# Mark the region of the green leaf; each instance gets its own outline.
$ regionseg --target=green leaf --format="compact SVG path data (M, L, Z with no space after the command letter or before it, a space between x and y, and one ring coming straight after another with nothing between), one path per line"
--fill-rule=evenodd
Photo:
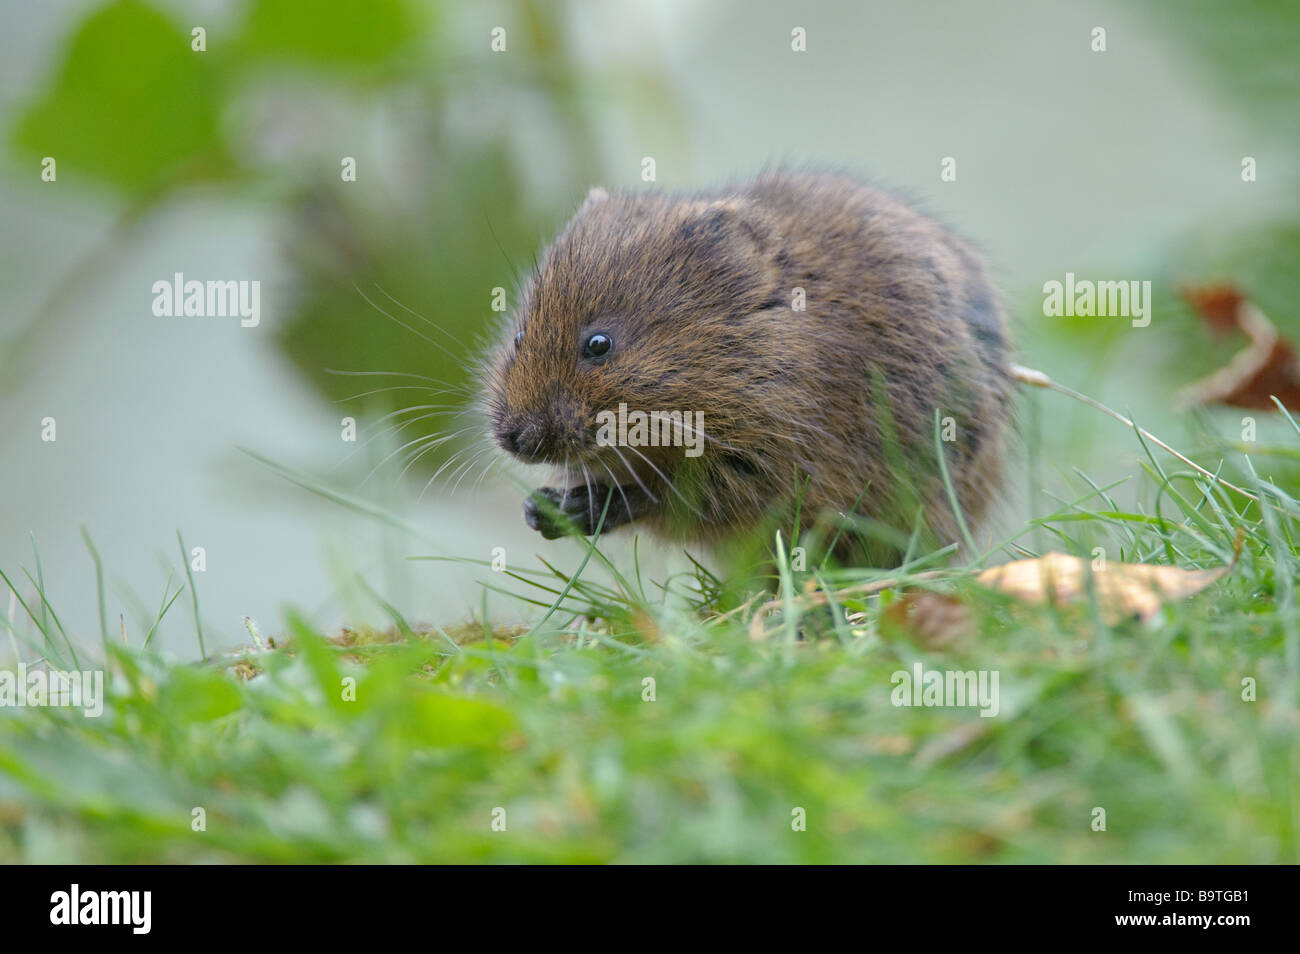
M395 193L375 182L357 182L356 189L340 190L327 182L304 194L299 206L290 252L302 293L295 311L282 317L277 330L277 341L300 372L351 413L386 413L405 406L451 404L467 389L482 385L474 376L475 354L491 316L488 291L496 286L517 288L520 264L534 247L535 236L556 224L524 212L523 188L504 148L496 144L437 156L429 178L440 185L419 197ZM457 429L432 408L408 414L393 446ZM449 441L440 447L428 448L410 470L431 475L467 442ZM394 371L395 377L355 377L326 371ZM391 474L400 473L407 455L390 460ZM426 393L410 385L429 383ZM424 383L402 374L434 379ZM382 390L405 384L406 390Z
M211 721L236 711L241 707L242 702L239 690L229 677L219 672L179 667L171 672L170 679L161 690L160 705L168 712L173 724Z
M419 31L415 16L406 0L369 0L363 3L324 4L317 0L255 0L248 14L239 43L244 53L255 58L295 61L315 65L365 65L382 63L405 46Z
M496 749L502 745L505 737L514 727L514 718L508 709L494 703L431 692L422 692L413 698L402 714L410 719L406 727L412 738L424 746L442 748Z
M295 648L300 652L328 704L337 709L347 705L342 699L342 676L335 651L321 639L301 617L291 613L288 620L290 631L293 635Z
M230 162L221 147L218 131L215 73L205 53L191 51L191 37L155 8L138 0L116 0L86 18L70 39L50 87L22 110L13 132L13 149L24 157L54 157L63 183L68 171L140 195L179 180L209 178L227 173Z

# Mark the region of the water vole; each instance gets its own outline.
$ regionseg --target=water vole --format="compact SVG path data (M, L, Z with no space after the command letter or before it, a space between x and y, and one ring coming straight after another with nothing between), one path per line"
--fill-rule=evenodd
M961 240L896 197L843 175L780 172L698 195L610 194L596 188L546 251L487 373L486 408L497 443L520 460L559 467L559 486L542 488L525 502L525 520L549 539L564 532L563 512L583 533L592 533L607 502L605 530L634 522L672 540L716 543L750 531L768 519L808 526L827 514L856 513L857 531L839 535L835 549L845 558L889 560L891 545L873 546L871 526L908 534L923 521L935 543L956 542L959 530L936 463L935 412L940 415L949 474L968 525L981 521L995 492L1008 429L1012 386L1005 316L980 258ZM629 431L613 442L597 438L621 405L625 420L639 411L669 425L681 446L648 446Z

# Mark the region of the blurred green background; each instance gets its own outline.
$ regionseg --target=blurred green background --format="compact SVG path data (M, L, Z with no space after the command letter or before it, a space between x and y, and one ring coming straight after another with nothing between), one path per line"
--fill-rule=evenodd
M106 565L110 616L134 634L183 573L175 531L208 556L197 582L211 650L244 642L243 616L276 630L285 604L301 606L322 628L383 617L356 577L413 619L462 619L484 606L472 566L405 560L416 553L488 559L498 546L517 564L573 544L544 543L523 526L511 467L450 469L429 483L447 457L429 453L403 472L402 442L466 424L432 417L386 434L383 415L407 405L450 400L392 388L415 380L328 374L328 369L421 374L472 392L474 361L491 332L493 288L514 292L539 251L592 184L640 189L641 158L655 157L660 188L694 188L784 162L850 168L909 194L987 252L1013 315L1022 361L1119 408L1181 447L1205 446L1214 430L1235 437L1242 413L1224 410L1198 420L1173 408L1175 390L1225 362L1242 341L1214 342L1176 297L1179 284L1229 278L1241 282L1283 331L1300 338L1299 69L1300 7L1275 3L916 3L458 3L310 0L0 3L0 84L4 138L0 185L0 481L0 568L40 575L67 628L88 642L99 638L93 567L80 527L92 536ZM1032 475L1013 459L1001 524L1014 526L1082 469L1099 481L1135 472L1131 435L1089 409L1048 396L1025 402L1022 433L1051 465ZM1041 285L1072 271L1083 278L1152 280L1156 297L1151 327L1135 330L1126 320L1043 318ZM179 272L188 278L261 281L263 322L154 318L152 284ZM240 447L394 516L378 521L283 478ZM193 655L193 622L177 612L163 623L160 644ZM340 418L360 419L358 443L340 441ZM519 605L488 595L494 615L519 614ZM940 159L957 158L957 181L940 182ZM1259 181L1241 181L1242 157L1256 158ZM790 30L807 29L807 52L791 52ZM56 157L57 182L41 181L44 156ZM1089 48L1095 26L1107 29L1106 53ZM40 440L45 417L57 419L58 441ZM356 182L339 176L343 157L356 159ZM469 434L443 449L475 453ZM205 29L206 51L192 50L193 28ZM495 27L505 29L506 50L490 48ZM681 558L660 550L651 565Z

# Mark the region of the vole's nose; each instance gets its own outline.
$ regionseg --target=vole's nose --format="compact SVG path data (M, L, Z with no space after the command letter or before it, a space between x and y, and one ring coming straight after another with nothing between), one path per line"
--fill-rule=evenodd
M506 452L525 460L533 459L542 449L543 434L538 425L530 416L521 416L503 421L498 425L496 433L497 441Z
M511 454L518 455L520 448L521 427L515 426L516 427L502 429L498 431L498 440L504 450Z
M498 421L495 434L498 443L504 450L526 462L537 462L550 459L575 443L576 412L569 402L555 399L539 410L519 411Z

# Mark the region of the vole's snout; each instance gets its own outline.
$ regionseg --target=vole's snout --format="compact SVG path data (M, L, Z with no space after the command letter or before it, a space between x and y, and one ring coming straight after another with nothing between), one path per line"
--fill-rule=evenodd
M564 456L565 451L581 444L581 434L573 409L565 402L555 402L539 411L506 414L497 420L495 430L496 442L510 454L526 462L533 463L556 460Z
M495 427L495 436L498 443L506 452L512 455L519 455L522 445L523 431L521 427L502 422Z
M545 430L535 416L521 414L508 416L498 421L495 430L495 436L498 443L507 453L526 461L531 462L545 458L547 441Z

